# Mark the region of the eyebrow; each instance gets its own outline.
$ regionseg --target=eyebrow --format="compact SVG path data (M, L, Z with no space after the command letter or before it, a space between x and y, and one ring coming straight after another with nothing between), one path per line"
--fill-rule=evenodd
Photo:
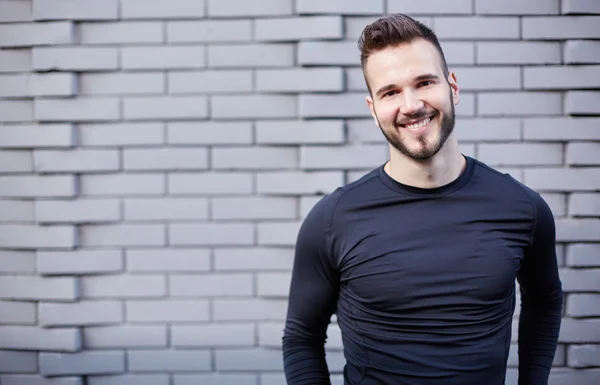
M433 74L423 74L418 76L413 79L414 82L417 82L425 80L438 80L439 78L437 75ZM392 83L384 86L379 89L376 93L376 95L380 95L392 89L397 87L397 85Z

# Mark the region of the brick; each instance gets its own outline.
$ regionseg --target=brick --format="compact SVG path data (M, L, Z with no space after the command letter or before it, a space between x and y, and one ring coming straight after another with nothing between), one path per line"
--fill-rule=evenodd
M568 363L569 367L579 368L592 367L596 367L600 366L600 345L597 344L593 345L577 345L569 346L568 355Z
M284 328L284 324L280 323L260 323L258 333L259 338L258 345L259 347L272 348L276 348L281 349L282 345L282 332ZM329 340L328 338L326 344L328 349L330 347Z
M166 371L170 372L193 371L210 371L211 367L211 357L209 351L183 350L136 350L129 351L127 356L129 369L134 372L157 372Z
M361 93L347 93L345 94L317 95L306 94L299 97L299 113L301 117L308 118L330 118L343 116L344 117L369 117L370 113L365 100L365 95Z
M368 92L367 84L366 84L362 69L359 67L351 67L345 69L345 87L346 91L355 91Z
M207 272L210 268L210 254L209 249L190 248L186 249L176 248L178 249L169 248L167 249L131 249L126 251L126 262L127 270L133 272Z
M0 200L0 221L5 222L32 222L35 220L34 215L34 209L32 201L13 199L15 200L10 200Z
M32 152L27 150L7 150L3 151L0 151L0 173L25 173L33 171L33 159Z
M31 350L37 351L41 350L50 351L56 351L75 352L80 350L81 346L81 336L78 328L41 328L37 326L2 326L0 329L0 349ZM2 379L3 384L5 379Z
M164 129L162 124L157 122L143 122L141 123L97 123L79 124L77 128L77 136L79 145L85 147L92 147L97 146L108 147L160 145L164 143Z
M283 361L279 358L280 352L276 350L256 349L234 350L216 350L216 368L220 371L246 371L250 370L271 371L279 371L283 370Z
M168 74L168 91L172 94L216 93L230 93L249 92L253 90L253 73L249 70L211 70L200 72L173 72Z
M296 199L291 197L250 197L246 198L230 197L212 198L212 218L216 220L251 220L274 219L295 219L298 211Z
M37 320L36 317L35 303L31 302L1 301L0 302L0 325L35 325ZM2 370L2 364L4 360L0 358L0 370ZM2 356L2 352L0 352L0 357Z
M166 295L166 281L164 275L105 275L101 276L81 277L81 289L82 297L87 299L112 298L143 298L162 297Z
M470 0L463 0L453 1L452 3L442 0L428 0L417 2L409 0L387 0L387 12L390 13L419 14L432 15L438 15L442 14L447 15L460 15L465 14L470 15L473 11L473 2Z
M80 192L82 196L136 196L163 195L165 191L165 177L161 174L150 174L146 173L142 174L128 173L126 174L100 175L84 175L80 176L81 187Z
M166 25L167 31L167 42L172 43L212 43L235 42L244 42L252 40L252 22L249 20L206 20L196 21L168 21Z
M596 369L583 370L579 370L563 368L557 368L553 369L549 384L550 385L572 384L583 385L595 385L600 374L600 370Z
M0 379L3 385L83 385L83 381L81 377L69 377L47 378L37 375L1 375Z
M0 294L1 298L16 300L36 300L59 301L76 301L79 297L79 293L78 280L73 277L46 278L31 276L0 276Z
M600 219L561 219L556 221L557 242L589 241L593 241L597 240L597 235L600 231Z
M600 7L598 3L592 0L562 0L562 14L600 14Z
M165 232L165 226L161 224L111 224L107 225L84 225L80 226L81 246L160 246L165 244L166 235Z
M570 294L567 301L566 312L567 315L573 317L596 317L600 316L600 295L596 293L597 294ZM597 274L597 271L592 270L592 272Z
M522 37L525 39L550 40L585 39L589 39L600 38L600 30L596 27L600 21L600 16L568 16L528 17L526 16L522 18Z
M258 244L262 246L294 246L297 238L297 236L301 223L297 221L293 222L263 222L258 224Z
M276 270L291 271L293 260L293 248L218 248L214 249L215 271L267 271Z
M78 326L99 325L114 324L123 322L123 308L120 302L112 301L86 301L70 304L38 303L38 320L40 325L44 327L61 326Z
M106 1L101 4L92 0L81 0L77 1L67 0L33 0L32 7L33 17L36 21L49 20L116 20L118 17L118 0L113 0Z
M600 216L600 194L596 193L574 193L570 195L569 204L569 214L572 216L590 216L588 217Z
M294 148L284 147L230 147L226 148L212 148L212 160L211 164L214 169L226 170L235 169L247 170L258 169L277 169L294 168L297 164L298 151Z
M33 154L34 162L36 171L41 173L60 172L82 172L89 173L94 172L117 171L120 169L120 155L118 149L78 149L74 150L35 150Z
M168 2L164 2L160 0L121 0L121 17L124 19L165 19L176 18L180 19L191 18L200 18L205 16L205 0L192 1L180 0L173 0Z
M0 123L13 122L23 122L30 121L34 120L33 105L33 101L29 100L0 100Z
M600 168L538 168L534 169L525 169L525 184L535 190L554 191L591 191L600 189Z
M355 15L359 15L374 14L379 15L384 12L384 0L375 0L367 2L356 0L297 0L295 4L297 13L302 14L332 14Z
M517 0L510 0L502 2L498 2L493 0L475 0L475 13L479 14L488 15L545 15L560 14L560 0L544 0L537 3L525 2Z
M31 51L27 49L4 49L0 51L0 73L9 72L26 72L31 70ZM14 4L21 5L19 4L27 5L27 3L10 1L5 1L1 4ZM0 9L0 15L4 14Z
M546 202L550 208L555 217L567 217L566 202L566 194L558 193L542 193L541 196Z
M285 319L287 306L287 300L241 299L215 299L213 305L213 312L215 321L281 321Z
M259 273L257 279L257 295L260 297L287 297L289 293L289 289L291 280L291 273Z
M121 219L120 208L120 202L116 200L88 199L82 200L48 200L38 201L35 203L36 219L38 223L78 223L101 222L114 222Z
M293 12L293 0L263 0L259 3L255 4L251 4L242 0L208 0L208 15L212 17L246 17L269 16L282 16L291 15Z
M440 43L446 59L446 61L449 66L460 65L471 65L475 64L476 51L475 48L475 43L471 42L442 41L441 41Z
M367 119L352 119L346 121L347 129L348 142L353 144L362 143L388 143L382 134L380 129L377 127L372 118ZM459 129L462 131L462 124ZM456 130L457 134L459 130Z
M502 40L519 39L520 35L519 17L500 17L502 16L480 17L476 16L474 17L438 17L434 18L434 31L440 40L457 39L488 40Z
M214 274L195 275L186 274L172 274L169 278L169 293L171 297L241 297L253 295L253 278L251 274Z
M192 347L203 348L226 347L253 347L255 340L255 327L253 323L239 324L218 324L196 325L176 325L171 327L171 333L172 345L177 348L185 348Z
M125 374L123 375L91 376L87 377L87 384L90 385L169 385L169 374Z
M278 118L294 118L298 115L297 98L295 95L261 95L227 96L218 96L211 96L211 116L215 119L245 119Z
M562 98L560 93L542 92L505 92L489 93L483 92L478 94L478 111L480 115L487 116L519 116L552 115L560 115L562 111Z
M278 92L282 93L303 92L313 92L342 91L344 87L343 76L343 72L341 68L305 68L297 69L259 70L256 71L256 87L259 92L269 92L273 93Z
M571 267L600 267L600 244L571 244L567 246L566 260L566 264Z
M483 141L487 142L496 141L519 141L521 138L521 120L512 118L478 118L474 119L457 119L456 126L456 136L459 141Z
M248 122L212 122L174 122L168 124L167 133L167 143L184 145L195 144L207 145L218 144L222 145L253 144L253 136L252 123Z
M70 274L81 275L109 273L122 271L124 266L122 254L120 250L79 250L73 251L56 252L46 251L37 251L36 256L38 273L42 275L63 275Z
M199 220L208 219L209 215L209 203L207 199L192 198L188 199L180 198L147 198L143 199L128 199L124 200L124 216L125 220L146 220L150 221L167 220Z
M128 321L137 323L148 322L171 322L173 323L182 322L209 321L209 301L197 299L191 300L176 300L170 299L168 300L127 301L126 306L126 312Z
M524 140L549 141L591 140L600 140L600 130L597 129L598 124L600 124L600 119L596 118L578 117L557 117L553 118L527 118L523 120Z
M598 292L600 288L600 281L599 277L600 269L575 269L565 268L560 270L560 276L563 283L563 290L568 293L575 292ZM579 312L586 311L591 311L588 307L586 310L578 310ZM570 298L566 301L569 302ZM565 221L564 219L559 221ZM574 298L578 298L576 295Z
M314 207L323 197L322 195L316 195L318 196L314 196L302 197L300 199L300 217L303 221L306 218L309 213Z
M546 89L571 89L600 88L600 81L594 79L600 78L600 65L594 66L562 66L526 67L523 69L524 73L524 85L525 89L543 90Z
M125 119L132 120L166 119L175 120L194 118L206 118L208 115L208 98L203 96L166 96L161 97L135 97L125 98L123 102L123 114Z
M75 42L74 37L74 28L72 22L58 22L34 23L15 23L0 25L0 46L5 47L22 47L46 45L51 45L70 44Z
M482 161L492 166L507 166L524 165L528 166L545 165L561 165L563 162L563 152L561 144L516 143L506 144L492 144L482 143L478 145L478 158Z
M344 142L344 122L340 120L274 120L272 121L260 121L256 122L256 142L260 144L340 144Z
M0 351L0 372L5 373L36 373L38 364L37 353L33 352L5 351Z
M28 22L32 21L32 8L31 3L27 2L7 1L0 1L0 22Z
M210 374L173 374L174 385L192 385L196 384L211 385L257 385L257 376L254 374L212 373Z
M75 195L75 181L74 176L38 176L25 175L21 176L0 176L0 197L18 198L47 197L71 197Z
M540 64L561 64L562 50L561 43L557 42L540 42L520 41L516 42L507 41L503 42L476 42L476 62L479 64L519 64L523 65Z
M253 180L252 175L240 172L208 172L206 173L174 173L168 175L168 191L170 195L240 195L251 194L253 191Z
M337 147L329 146L307 146L301 147L300 154L300 164L302 169L324 170L325 169L360 169L376 167L382 164L386 161L387 153L387 147L383 145L364 145L360 146L341 146Z
M141 69L145 70L154 69L167 69L171 70L182 69L196 69L205 67L205 54L204 46L192 45L186 46L160 46L122 47L121 52L122 68L128 70Z
M126 326L113 326L85 327L83 330L84 347L91 349L105 349L132 348L167 347L167 325L135 326L124 325Z
M567 91L565 95L565 114L581 114L583 115L600 114L600 92L594 91Z
M211 245L215 246L222 245L252 245L254 242L254 226L249 223L173 223L169 225L169 245L187 246L198 245L207 246ZM231 238L231 234L236 234L235 238Z
M80 76L80 91L81 95L126 95L149 94L161 94L165 92L165 75L161 73L85 73Z
M294 195L323 194L330 193L343 184L343 173L339 171L323 172L283 171L285 172L274 172L258 173L256 179L258 194L277 195Z
M48 124L44 125L26 124L20 124L16 125L0 125L0 148L28 148L55 147L72 147L75 143L75 139L73 125L69 124Z
M159 170L163 171L188 170L200 170L208 168L208 150L200 148L165 148L131 148L123 150L123 168L126 170Z
M341 16L304 16L298 17L272 19L259 19L255 21L255 39L258 41L291 41L321 39L341 39L343 36L343 25Z
M76 92L76 79L73 74L57 73L51 73L49 74L22 74L0 75L0 97L27 97L50 96L73 96Z
M32 66L34 70L41 71L61 70L62 71L86 71L115 70L119 68L119 53L117 48L109 47L86 47L82 46L74 47L64 47L57 46L53 47L34 47L32 50Z
M456 67L452 70L456 73L461 90L466 91L480 91L503 90L517 90L521 88L521 69L518 67Z
M162 22L127 22L122 21L118 22L109 22L79 23L79 39L80 43L88 45L103 44L137 44L162 43L164 34Z
M600 63L600 42L591 40L567 40L564 45L564 64L577 64Z
M600 143L589 142L587 143L568 143L566 149L566 163L572 165L600 165L600 156L598 156L600 148Z
M39 121L57 121L61 122L70 121L78 121L82 122L95 121L105 121L116 120L120 118L120 104L118 99L114 98L79 98L77 99L36 99L34 102L35 118Z
M56 226L48 227L32 225L16 224L11 225L0 225L0 247L4 248L21 249L47 248L52 249L60 249L71 248L75 246L77 241L75 228L72 226Z
M294 65L294 44L258 44L242 44L212 45L208 46L208 63L209 67L236 68L249 68L254 67L258 68L273 67L289 67Z
M298 65L352 65L356 66L360 65L360 54L357 47L356 42L344 41L300 41L297 46L297 57Z
M41 352L39 358L40 374L47 376L78 375L109 374L125 372L125 354L121 351L87 351L74 354L54 353L49 353Z

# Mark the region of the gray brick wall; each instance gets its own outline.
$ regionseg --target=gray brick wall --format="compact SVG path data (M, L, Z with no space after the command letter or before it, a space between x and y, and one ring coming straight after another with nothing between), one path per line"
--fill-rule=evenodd
M368 115L356 41L364 25L387 12L407 12L436 30L463 90L456 129L462 151L512 175L543 194L556 214L560 270L566 293L564 317L551 385L593 385L600 379L600 73L600 2L593 0L418 0L0 0L0 381L1 385L282 385L281 338L295 239L300 223L319 196L357 178L386 159L386 143ZM339 330L334 323L329 330L328 359L334 384L341 384L342 357ZM516 322L507 385L516 385Z

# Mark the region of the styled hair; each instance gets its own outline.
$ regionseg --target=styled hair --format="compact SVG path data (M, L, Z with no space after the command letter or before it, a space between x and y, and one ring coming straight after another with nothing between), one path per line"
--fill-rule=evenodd
M441 61L441 65L445 75L448 75L448 68L444 53L438 40L434 32L428 27L422 23L406 15L397 13L386 16L375 21L365 27L358 41L358 45L361 53L361 66L364 74L366 64L369 56L388 47L392 47L413 42L419 38L432 43L440 55ZM365 73L365 81L367 80Z

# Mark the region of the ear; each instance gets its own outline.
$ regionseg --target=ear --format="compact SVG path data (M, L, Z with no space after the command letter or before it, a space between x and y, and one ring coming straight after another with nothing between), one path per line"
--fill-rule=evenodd
M448 82L451 88L452 92L453 100L455 105L458 105L460 101L460 91L456 78L456 74L452 71L450 71L448 77Z
M372 98L370 95L366 97L366 101L369 109L374 120L376 125L380 128L378 119L377 118L374 107L374 103Z

